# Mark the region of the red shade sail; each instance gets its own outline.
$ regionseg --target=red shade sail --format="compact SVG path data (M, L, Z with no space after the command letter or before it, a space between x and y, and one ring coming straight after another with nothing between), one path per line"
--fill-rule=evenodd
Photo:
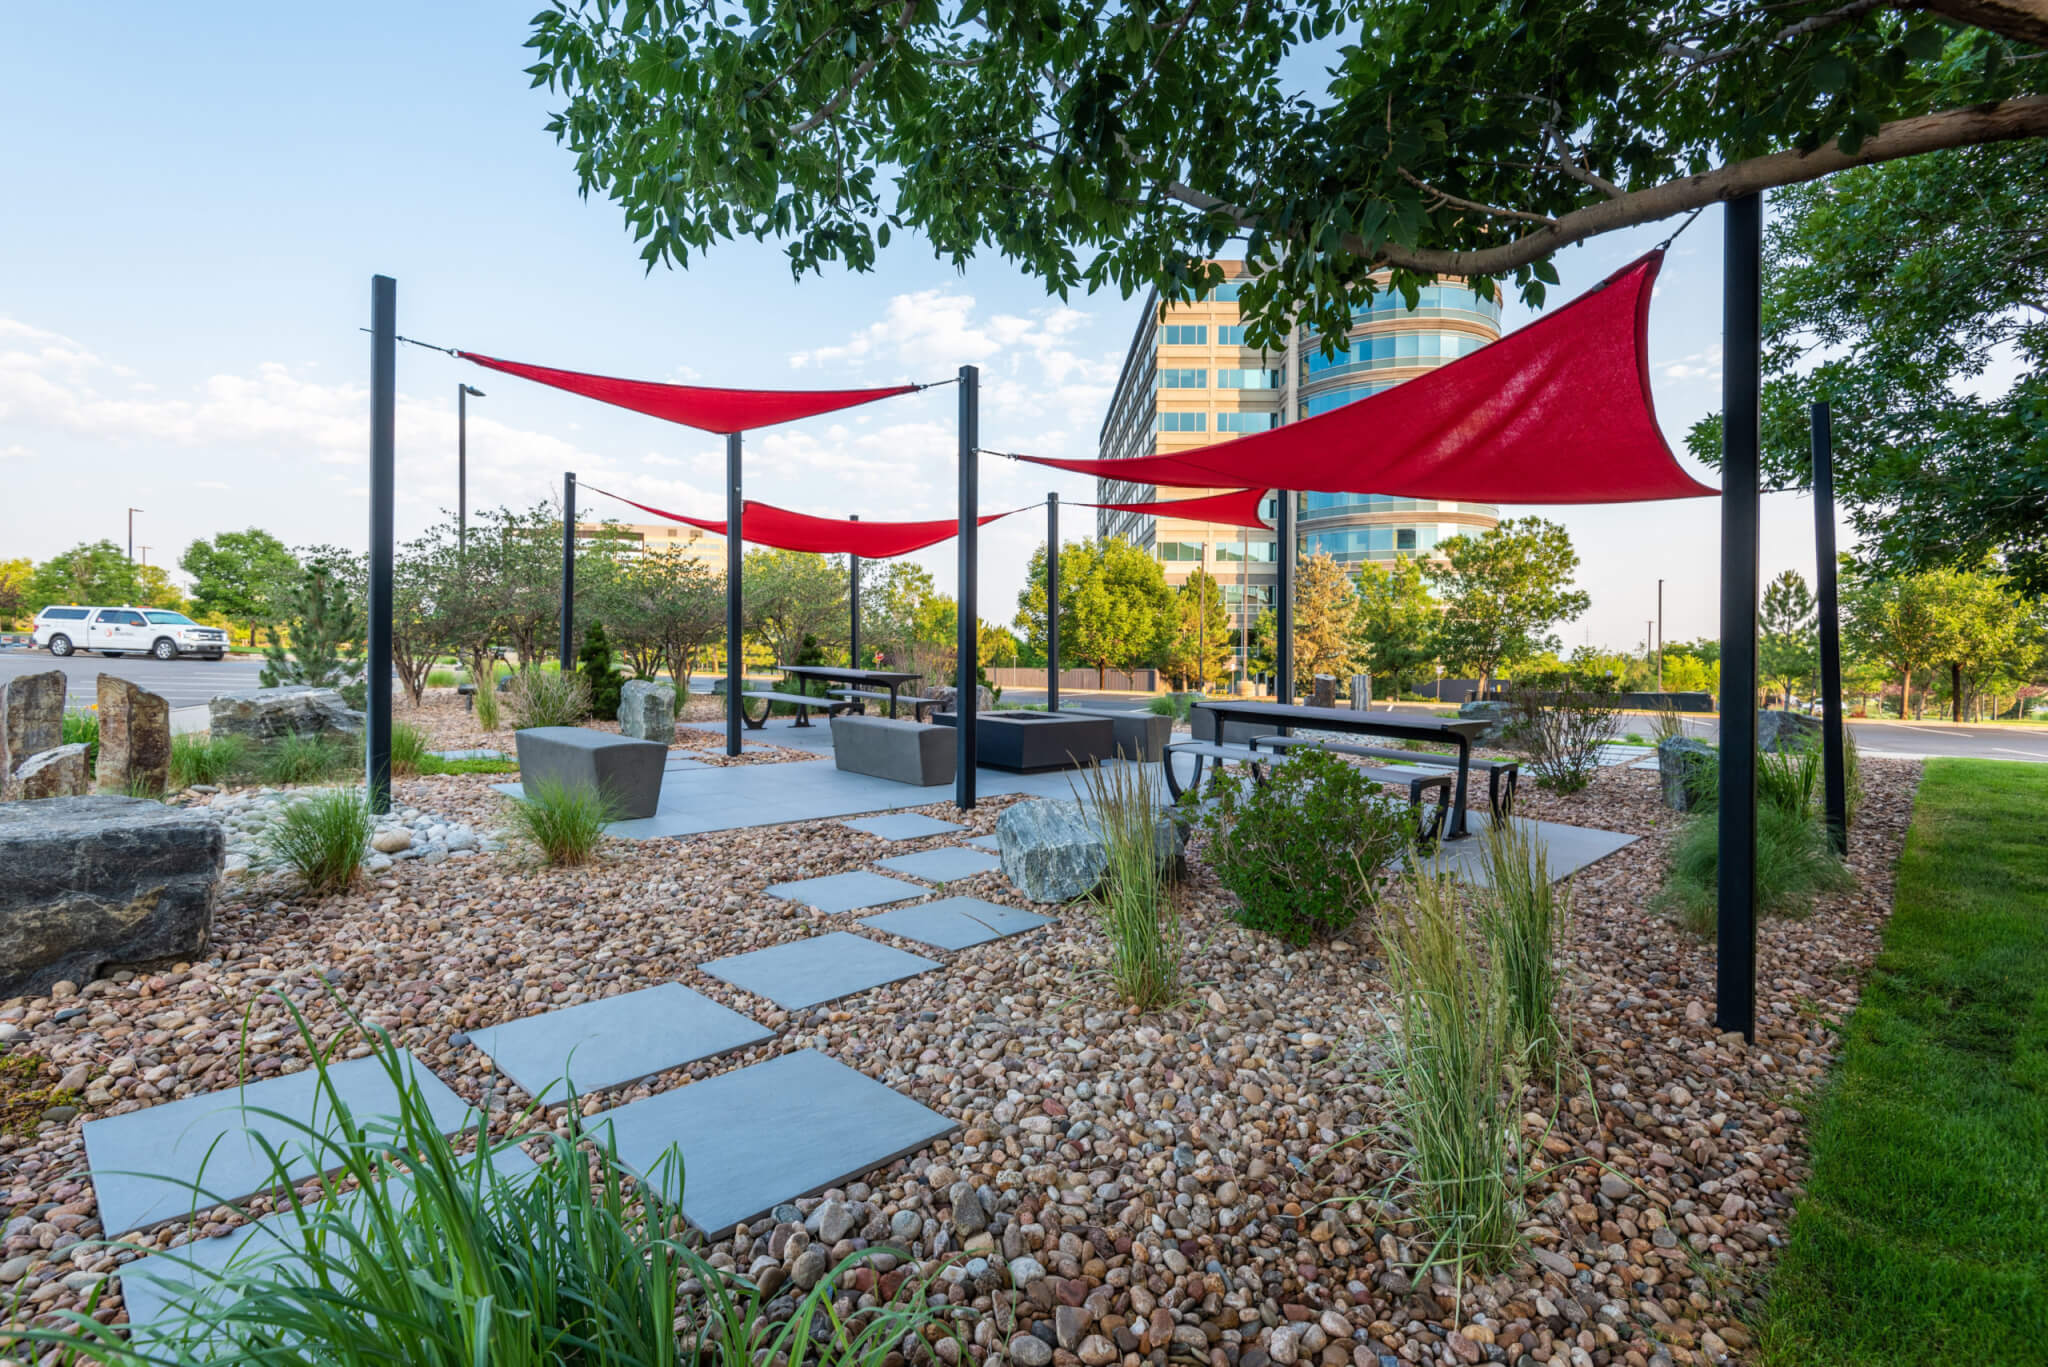
M1646 330L1651 289L1664 256L1659 249L1624 268L1588 294L1469 355L1392 388L1307 419L1197 450L1162 456L1115 460L1026 457L1057 468L1131 482L1182 487L1258 486L1284 489L1523 504L1617 503L1714 495L1679 466L1655 420L1647 369Z
M873 559L890 558L937 544L958 534L957 518L912 522L867 521L818 517L747 499L743 505L743 541L784 550L830 554L850 554ZM587 485L583 487L666 520L692 526L722 536L726 534L726 521L695 518L660 509ZM985 525L1022 509L979 516L978 525Z
M783 391L713 388L629 380L503 360L458 349L454 354L482 366L665 420L718 434L731 434L843 409L922 389L916 384L861 390Z
M1268 493L1265 488L1249 488L1222 493L1176 500L1122 503L1083 503L1076 506L1181 518L1192 521L1243 527L1254 530L1271 530L1271 525L1259 516L1259 508ZM1120 467L1130 462L1109 462Z

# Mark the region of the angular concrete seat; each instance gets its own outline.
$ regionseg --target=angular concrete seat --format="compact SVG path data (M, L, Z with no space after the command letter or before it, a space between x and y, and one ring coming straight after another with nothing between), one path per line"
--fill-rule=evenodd
M1107 719L1111 722L1114 753L1124 759L1143 762L1155 762L1161 758L1164 748L1172 739L1173 717L1163 714L1062 707L1057 715L1075 715Z
M950 728L906 720L863 716L839 716L831 720L835 764L838 769L916 786L930 787L950 783L954 780L957 742Z
M668 749L659 743L578 727L541 727L515 732L522 789L530 790L536 785L550 780L572 788L594 788L609 795L618 806L621 820L655 816Z

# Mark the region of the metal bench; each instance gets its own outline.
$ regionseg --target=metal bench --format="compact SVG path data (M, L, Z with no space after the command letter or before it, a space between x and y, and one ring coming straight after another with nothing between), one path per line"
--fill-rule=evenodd
M847 713L864 714L865 705L856 700L836 700L809 695L788 693L770 690L742 691L741 717L748 729L763 729L772 711L773 704L780 702L796 707L795 727L809 727L808 714L813 709L831 717ZM745 704L748 699L764 703L758 721L747 710Z
M1322 740L1312 737L1264 737L1253 743L1270 745L1277 740L1289 745L1318 745L1336 752L1367 758L1399 760L1415 764L1456 770L1456 756L1432 752L1389 748ZM1471 772L1487 774L1489 790L1489 811L1496 818L1505 817L1511 812L1518 785L1519 761L1489 761L1474 757L1468 762Z
M1203 770L1207 762L1250 764L1255 782L1264 782L1263 761L1266 757L1250 746L1221 744L1209 741L1189 740L1168 744L1161 754L1160 761L1170 795L1177 802L1185 791L1199 791ZM1184 786L1178 782L1173 763L1174 756L1183 754L1192 756L1195 761L1194 771L1188 784Z
M931 711L948 705L937 699L898 694L894 700L897 706L910 708L914 719L919 722L928 721ZM849 687L828 689L829 695L850 701L863 702L872 701L886 703L891 701L891 694L884 690L868 690Z
M1361 771L1376 782L1407 785L1410 804L1415 814L1417 844L1425 848L1433 846L1441 839L1453 797L1454 774L1435 770L1419 774L1408 769L1376 766L1361 766ZM1372 747L1320 741L1312 738L1273 735L1253 738L1252 749L1272 749L1282 752L1304 748L1371 757ZM1426 815L1421 798L1427 792L1436 794L1433 812Z

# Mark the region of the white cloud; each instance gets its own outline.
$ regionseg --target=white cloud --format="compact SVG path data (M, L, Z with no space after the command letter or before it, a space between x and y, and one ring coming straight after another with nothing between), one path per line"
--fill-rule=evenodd
M1690 380L1719 380L1722 366L1722 345L1716 342L1675 362L1668 362L1659 367L1660 373L1667 379L1683 381Z
M32 453L28 447L19 443L12 443L4 447L0 447L0 460L23 458L29 457Z

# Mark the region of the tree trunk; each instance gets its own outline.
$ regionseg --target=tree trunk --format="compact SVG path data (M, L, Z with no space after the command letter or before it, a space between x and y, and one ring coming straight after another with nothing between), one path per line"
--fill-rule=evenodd
M1951 674L1952 720L1959 723L1963 721L1962 674L1959 663L1952 661L1950 666Z
M1901 699L1899 713L1901 722L1909 720L1911 691L1912 671L1909 667L1903 672Z

